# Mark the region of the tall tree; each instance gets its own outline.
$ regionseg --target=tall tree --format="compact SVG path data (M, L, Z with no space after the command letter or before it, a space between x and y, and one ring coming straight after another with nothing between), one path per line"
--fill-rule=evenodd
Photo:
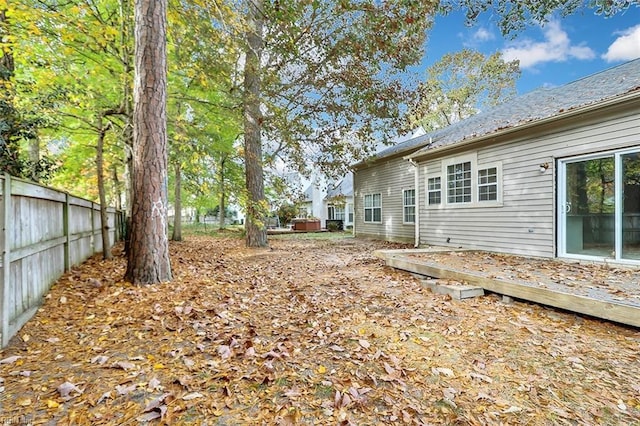
M210 0L196 1L171 1L169 8L169 87L168 112L170 182L174 184L173 201L175 212L172 240L181 240L181 205L194 207L194 197L202 200L201 194L210 199L207 208L213 208L221 186L217 181L221 171L219 158L228 156L234 142L238 137L241 111L237 97L230 89L232 85L230 76L237 59L236 49L220 24L233 19L233 12L224 5ZM223 163L225 170L234 164L230 161Z
M404 103L412 97L412 85L408 83L406 68L422 59L424 39L438 5L436 1L409 2L405 1L349 0L290 2L265 2L246 0L246 10L244 72L243 76L244 140L247 193L247 246L257 247L267 245L264 221L267 205L264 194L264 168L279 158L300 172L309 174L313 167L329 174L344 173L351 162L372 153L378 140L395 134L401 117Z
M134 136L133 189L131 233L127 270L124 278L136 284L151 284L172 280L169 254L167 214L167 132L166 101L167 81L166 26L167 0L136 0L135 5L135 67L134 90Z
M450 125L474 114L486 107L496 105L516 95L516 81L520 74L518 60L505 62L499 52L488 56L476 51L465 49L459 52L446 54L438 61L427 69L425 81L421 82L418 88L418 99L408 115L408 131L421 125L427 132Z
M249 196L246 206L246 220L245 224L247 245L251 247L263 247L267 245L266 227L264 223L266 206L264 194L264 182L262 144L261 134L262 128L261 95L261 74L263 47L263 4L261 0L251 0L249 3L248 22L246 37L245 64L244 69L244 156L246 172L246 186Z

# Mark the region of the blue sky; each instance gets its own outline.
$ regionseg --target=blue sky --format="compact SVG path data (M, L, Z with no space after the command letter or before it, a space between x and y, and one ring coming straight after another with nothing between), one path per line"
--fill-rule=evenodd
M488 17L483 17L472 27L465 27L464 16L458 13L436 19L434 27L429 34L425 67L436 61L445 53L459 51L466 47L488 54L500 51L506 59L520 59L522 74L517 84L519 95L543 86L557 86L603 70L632 59L640 57L640 6L632 6L626 11L609 18L598 15L589 10L563 18L555 18L542 27L538 26L531 26L516 35L514 39L503 37L498 28Z

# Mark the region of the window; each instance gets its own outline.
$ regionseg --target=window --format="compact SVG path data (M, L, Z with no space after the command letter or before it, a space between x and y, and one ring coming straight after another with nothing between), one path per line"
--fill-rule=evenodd
M478 201L497 201L498 197L497 190L497 167L490 167L492 168L482 169L478 171Z
M434 205L441 204L441 177L428 178L427 191L427 199L428 205Z
M472 201L471 190L471 161L454 164L447 166L447 203L469 203Z
M409 190L403 190L403 223L415 223L415 192L414 188Z
M345 210L344 206L340 206L330 205L328 207L328 219L331 220L344 220L345 218Z
M364 222L381 222L381 193L375 194L369 194L364 196Z
M354 211L353 204L349 204L347 205L348 209L348 223L353 223L354 219Z

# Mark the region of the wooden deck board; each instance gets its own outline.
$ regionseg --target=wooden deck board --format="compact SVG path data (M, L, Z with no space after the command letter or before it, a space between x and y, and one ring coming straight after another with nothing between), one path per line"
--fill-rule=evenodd
M618 302L605 301L594 298L543 288L502 279L489 278L470 271L461 271L438 264L410 258L406 256L406 252L401 254L389 250L376 252L376 256L383 258L388 266L431 277L443 279L449 279L478 286L495 293L571 311L636 327L640 327L640 306Z

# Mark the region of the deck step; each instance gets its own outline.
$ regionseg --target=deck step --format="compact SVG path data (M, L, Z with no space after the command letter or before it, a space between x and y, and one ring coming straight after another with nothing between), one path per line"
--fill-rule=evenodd
M429 288L433 293L450 295L454 299L459 300L476 297L484 295L484 290L482 287L466 285L450 284L445 284L441 283L436 280L426 279L422 279L422 284Z

